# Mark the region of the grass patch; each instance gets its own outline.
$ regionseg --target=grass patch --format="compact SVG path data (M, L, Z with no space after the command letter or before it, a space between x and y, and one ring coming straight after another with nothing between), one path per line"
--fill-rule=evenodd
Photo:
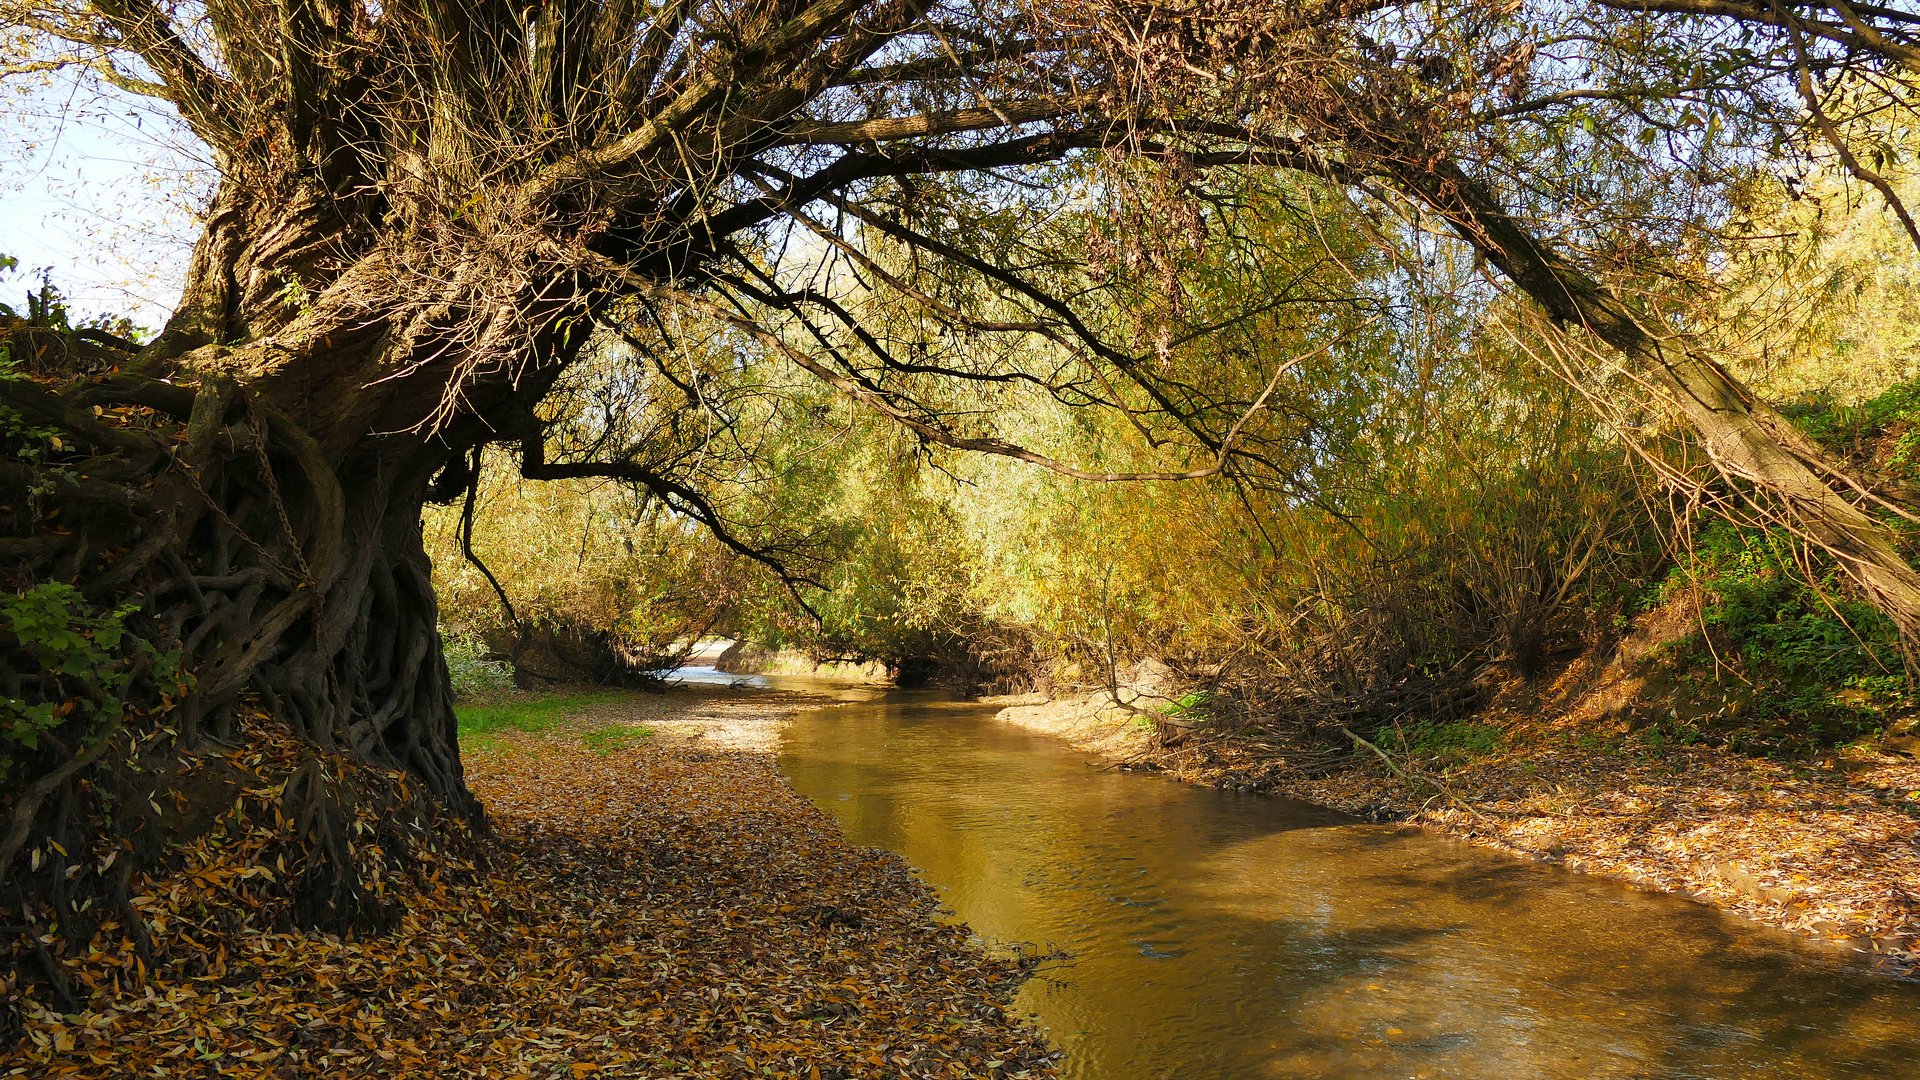
M507 732L543 733L573 717L581 710L590 706L620 700L624 695L616 690L589 693L526 697L471 705L455 705L459 740L462 750L473 752L498 749L500 735Z
M1160 711L1169 718L1185 717L1192 721L1204 720L1206 709L1211 696L1204 692L1196 691L1187 694L1162 706Z
M611 725L583 732L580 739L586 747L604 756L639 744L653 735L653 731L645 727L629 725Z
M1502 731L1497 727L1465 721L1447 722L1425 721L1383 732L1375 741L1391 752L1409 753L1435 758L1451 763L1457 763L1496 752L1502 744Z

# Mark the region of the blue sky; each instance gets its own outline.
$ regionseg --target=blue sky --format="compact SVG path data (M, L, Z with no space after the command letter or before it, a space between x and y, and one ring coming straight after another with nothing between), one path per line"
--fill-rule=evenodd
M0 253L19 259L21 270L0 276L0 301L17 306L41 267L48 269L78 315L129 315L145 326L158 327L176 301L195 232L196 214L211 174L201 152L172 115L153 103L101 96L67 78L40 85L8 87L0 96Z

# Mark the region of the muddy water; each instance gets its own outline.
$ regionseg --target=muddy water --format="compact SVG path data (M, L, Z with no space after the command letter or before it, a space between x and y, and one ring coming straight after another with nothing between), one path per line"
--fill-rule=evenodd
M837 817L855 841L894 849L915 864L957 915L986 937L1071 953L1024 989L1018 1004L1036 1015L1066 1054L1064 1076L1121 1080L1144 1078L1920 1077L1920 985L1872 974L1823 949L1696 904L1485 852L1435 835L1348 820L1300 804L1186 787L1152 776L1098 770L1061 744L996 723L989 709L903 695L803 713L787 731L781 765L796 787Z

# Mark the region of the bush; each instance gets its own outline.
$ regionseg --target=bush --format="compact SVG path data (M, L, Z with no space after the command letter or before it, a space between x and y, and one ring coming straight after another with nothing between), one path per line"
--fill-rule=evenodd
M477 637L443 631L443 648L455 698L464 701L488 699L512 690L514 685L512 672L507 664L487 658L486 646Z
M1706 593L1705 621L1752 670L1779 681L1837 684L1901 671L1897 634L1891 620L1866 603L1850 598L1838 574L1828 569L1809 578L1795 562L1793 541L1778 530L1765 531L1716 522L1703 531L1688 563L1675 571L1676 580L1694 580Z
M31 681L38 689L30 697L10 692L0 704L0 777L49 743L71 747L88 743L120 724L131 710L160 711L170 707L189 687L176 652L163 652L127 628L128 619L139 609L131 605L109 610L90 605L78 589L66 583L39 582L15 594L0 593L0 652L9 657L8 684L17 687Z
M1905 676L1896 628L1884 614L1852 596L1838 571L1829 566L1804 567L1796 560L1794 543L1785 533L1717 522L1702 530L1692 550L1663 585L1662 595L1687 586L1700 591L1706 635L1675 657L1681 664L1710 672L1717 661L1730 664L1743 686L1721 689L1719 696L1742 699L1746 721L1760 723L1759 738L1776 746L1825 746L1847 741L1879 728L1914 707L1911 689Z
M1903 382L1892 386L1871 399L1854 406L1841 405L1825 394L1811 395L1782 407L1782 412L1828 449L1909 481L1920 477L1920 382Z

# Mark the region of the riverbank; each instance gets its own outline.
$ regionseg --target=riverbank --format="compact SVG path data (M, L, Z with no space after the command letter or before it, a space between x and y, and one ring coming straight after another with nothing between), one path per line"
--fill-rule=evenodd
M192 962L149 972L127 944L68 961L69 978L90 992L86 1010L65 1016L29 1001L18 1045L0 1053L0 1076L286 1076L731 1077L1051 1076L1050 1052L1035 1030L1003 1012L1025 974L1018 958L989 956L959 927L935 921L936 900L898 856L849 844L830 820L783 782L770 755L786 716L819 700L782 692L739 693L716 687L676 689L664 694L531 699L469 724L468 780L489 811L494 837L473 846L480 859L451 858L383 882L406 907L391 934L363 936L295 932L250 922L244 907L211 907L238 878L274 869L208 856L138 890L154 933L190 936Z
M1549 693L1517 695L1475 717L1456 743L1392 756L1392 765L1362 746L1334 747L1272 732L1220 733L1201 723L1165 729L1101 692L1048 699L996 698L1002 721L1063 739L1111 764L1162 771L1184 782L1295 798L1373 818L1401 820L1519 855L1690 897L1799 933L1900 975L1920 972L1920 761L1876 753L1839 754L1820 764L1754 757L1716 746L1666 743L1597 712L1591 694L1564 703Z

